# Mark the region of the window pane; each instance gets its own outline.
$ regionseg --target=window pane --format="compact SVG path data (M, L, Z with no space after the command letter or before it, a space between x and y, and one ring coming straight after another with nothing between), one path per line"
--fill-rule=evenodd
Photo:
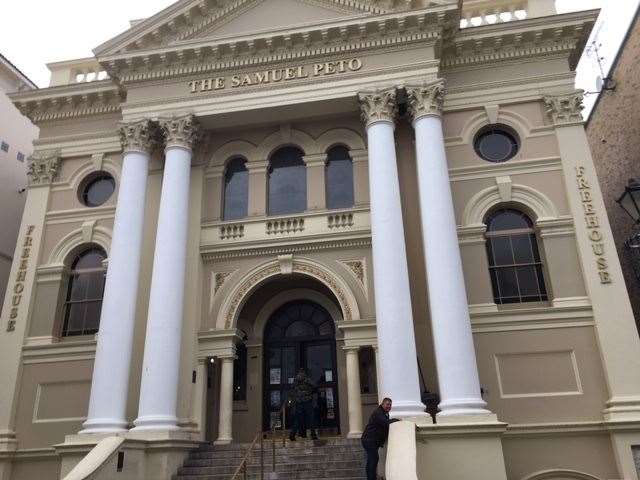
M513 259L510 241L508 235L503 237L492 237L490 241L492 245L493 257L494 255L493 262L494 261L493 265L513 265Z
M248 212L248 172L243 159L239 158L233 160L228 164L225 176L224 207L223 219L228 220L246 217Z
M65 332L68 335L78 334L82 334L84 322L86 306L83 302L78 304L72 304L68 306L68 314Z
M517 274L518 282L520 289L520 295L524 297L527 296L539 296L538 288L538 284L537 277L534 266L522 266L517 268Z
M115 188L115 180L110 175L105 174L92 181L87 185L83 194L84 204L90 207L95 207L103 204L113 195Z
M309 323L305 321L295 321L287 328L286 333L286 337L291 337L312 336L316 334L315 328Z
M515 269L511 267L497 269L497 276L500 292L500 297L518 297L518 289L517 280L516 276Z
M515 235L511 236L511 240L512 244L515 263L519 264L524 263L532 263L534 260L530 241L530 237L527 233L523 235Z
M72 267L73 270L78 270L96 268L101 268L103 267L102 263L106 256L101 250L96 249L92 249L83 253L77 258Z
M88 334L98 332L100 317L102 301L93 301L86 303L86 309L84 325L84 334Z
M307 191L306 178L306 167L302 160L302 153L299 149L292 147L286 147L277 151L273 156L270 163L269 186L269 214L273 215L302 212L306 210Z
M354 203L353 172L353 164L345 147L335 147L328 152L328 161L326 169L326 198L327 208L332 209L353 207Z
M487 221L487 230L490 231L510 230L517 229L525 229L532 228L532 224L531 220L520 212L515 210L506 209L504 210L500 210L494 213Z
M536 271L538 283L538 287L541 294L544 297L543 300L547 300L546 287L544 282L544 278L541 264L536 266Z
M80 275L87 279L87 285L86 300L97 300L102 299L104 288L105 275L103 271L84 274Z
M89 281L86 275L78 274L72 276L70 287L69 300L74 301L80 301L86 298Z

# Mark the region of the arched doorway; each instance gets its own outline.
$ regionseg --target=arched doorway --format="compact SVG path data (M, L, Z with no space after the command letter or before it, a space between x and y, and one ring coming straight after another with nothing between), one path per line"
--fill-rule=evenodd
M298 300L284 304L273 313L266 324L264 334L264 348L263 429L282 426L281 409L288 399L294 378L299 368L305 368L314 384L318 387L318 393L315 411L320 432L339 434L338 382L334 320L324 307L314 302L305 300ZM290 426L291 412L286 406L287 428Z

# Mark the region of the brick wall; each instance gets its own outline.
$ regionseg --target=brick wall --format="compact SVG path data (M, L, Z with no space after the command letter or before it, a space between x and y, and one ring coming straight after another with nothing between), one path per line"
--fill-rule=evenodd
M607 91L603 93L587 125L587 132L607 210L610 220L637 324L640 330L640 280L635 277L628 252L624 246L624 242L633 232L634 228L632 220L618 205L615 201L622 193L629 178L635 178L640 182L640 61L640 22L637 15L623 50L619 58L613 74L616 85L615 91Z

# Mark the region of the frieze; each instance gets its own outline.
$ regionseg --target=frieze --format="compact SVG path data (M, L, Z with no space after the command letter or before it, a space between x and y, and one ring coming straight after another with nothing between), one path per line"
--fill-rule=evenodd
M293 80L310 78L356 72L362 69L363 61L359 57L334 61L321 62L311 65L307 64L290 67L259 71L250 73L234 74L227 76L210 77L187 82L189 92L193 94L228 89L232 89L260 85L266 85Z
M60 162L60 151L54 151L36 152L29 158L27 174L29 178L29 185L44 185L52 183L56 178L58 174Z

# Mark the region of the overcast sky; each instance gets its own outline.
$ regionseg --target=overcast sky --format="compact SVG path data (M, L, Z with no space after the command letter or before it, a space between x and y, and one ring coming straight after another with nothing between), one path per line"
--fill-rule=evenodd
M111 0L107 2L92 0L26 0L12 1L4 0L2 8L2 26L0 30L0 52L40 87L48 86L49 74L46 63L92 56L91 49L129 28L129 20L149 17L171 4L176 0ZM611 0L607 2L600 0L556 0L558 11L563 12L593 8L603 8L600 20L593 32L598 32L605 64L612 60L640 0ZM598 72L595 55L582 60L578 71L580 88L595 89L594 79Z

